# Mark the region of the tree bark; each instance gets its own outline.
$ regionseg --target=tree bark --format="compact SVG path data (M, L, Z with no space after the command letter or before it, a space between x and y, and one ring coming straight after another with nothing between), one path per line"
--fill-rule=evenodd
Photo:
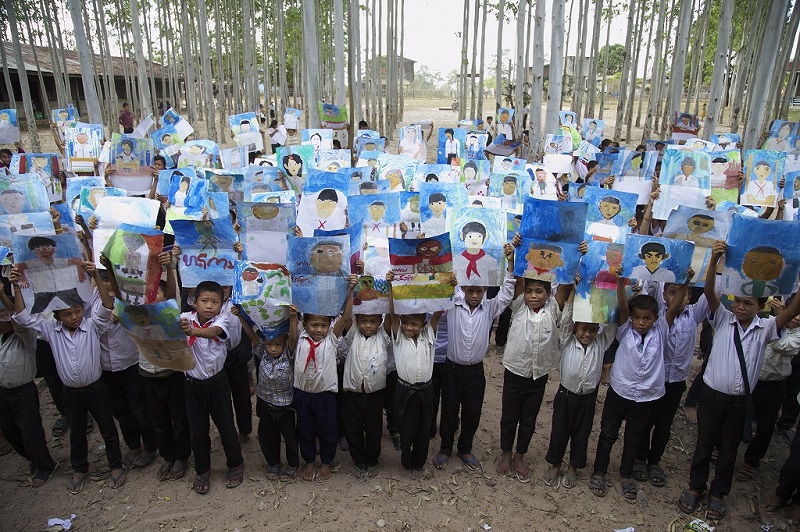
M601 85L600 104L599 114L598 118L602 120L604 115L604 108L608 71L608 63L610 47L610 41L611 23L613 15L613 0L609 0L609 9L607 19L607 27L605 47L606 53L604 58L603 73Z
M483 110L485 84L484 82L485 72L485 47L486 27L488 11L487 5L489 0L483 0L482 5L481 27L480 34L481 38L480 45L480 56L479 77L477 114L476 118L484 119Z
M471 75L470 80L470 114L471 118L477 118L480 116L476 114L476 80L477 68L476 70L477 52L479 15L481 6L481 0L474 0L474 16L472 38L472 53L470 65L470 71Z
M503 32L506 0L499 0L498 11L498 32L496 52L496 70L495 68L496 84L495 91L496 103L495 114L502 105L503 82L502 69L502 60L503 56L502 37Z
M706 140L710 139L711 135L715 134L718 123L717 117L721 111L724 95L722 89L724 80L730 72L722 68L714 68L710 89L710 98L707 110L707 114L703 129L702 138ZM726 64L728 53L734 3L734 0L721 0L715 57L715 65Z
M596 86L596 80L598 71L599 49L599 41L601 29L602 18L603 0L596 0L596 5L594 11L594 25L592 34L591 53L590 51L591 60L589 64L589 69L587 77L587 90L586 109L583 116L591 118L595 117L596 97L597 93Z
M462 120L466 117L467 103L467 84L468 62L468 47L469 25L469 0L464 0L462 22L461 47L461 58L458 88L458 100L459 105L458 110L458 119Z
M673 57L672 66L670 70L671 90L669 98L669 113L680 109L684 91L684 79L688 49L689 31L691 24L693 0L681 0L681 7L678 26L677 30L676 49Z
M196 3L198 38L200 42L200 53L202 68L201 82L205 107L206 124L209 137L220 144L220 137L215 122L215 103L213 93L213 77L208 41L208 27L205 1L200 1Z
M152 101L148 77L142 47L139 43L143 43L139 14L139 9L138 0L128 0L131 17L131 26L133 35L135 60L137 65L137 77L140 100L139 105L139 109L140 119L148 116L152 111L151 103Z
M308 109L308 120L313 127L320 127L320 121L318 103L320 100L319 73L317 35L316 31L317 27L313 0L302 0L303 41L304 61L306 68L305 72L306 74L307 92L305 98Z
M643 104L645 97L645 84L650 60L650 56L653 34L653 27L656 16L654 8L650 14L648 37L643 74L642 87L637 106L636 125L637 128L641 126L641 121ZM650 82L647 84L649 93L652 92L652 80L653 76L651 73Z
M633 106L635 98L637 86L637 76L641 44L644 35L643 28L645 12L645 2L638 2L636 33L637 34L635 48L632 52L630 67L630 80L628 100L626 103L625 112L626 133L625 140L628 141L631 139L631 134L633 122Z
M544 49L545 0L540 0L535 3L533 34L533 62L532 66L533 78L531 90L531 108L529 119L531 125L529 139L534 154L540 153L543 139L542 128L542 108L544 91L543 87Z
M360 76L361 67L360 52L360 7L358 3L354 2L348 2L348 33L349 37L348 46L348 63L351 122L349 146L353 147L352 137L362 116L362 88Z
M565 0L553 0L552 22L551 49L547 98L547 107L545 119L545 131L557 131L559 124L559 114L560 110L563 76L564 48Z
M346 98L345 85L344 19L343 0L332 0L334 5L334 46L335 76L336 86L335 99L336 105L340 107L345 105Z
M82 20L80 0L67 0L73 24L73 31L77 46L83 86L90 123L102 124L102 115L92 69L90 52ZM28 85L26 76L20 76L20 80L25 82L22 87L23 101L26 107L26 117L30 133L34 136L36 148L38 151L38 134L35 129L35 121L31 121L33 117L32 107L28 117L28 108L31 104ZM16 20L11 20L13 9L11 0L4 0L9 17L9 23L11 27L12 37L16 35ZM23 64L21 50L17 57L17 65Z
M634 20L636 3L633 1L629 1L628 19L625 43L624 57L620 80L619 96L613 140L618 142L621 136L624 118L624 113L628 95L627 92L629 75L632 61L631 54L633 43ZM609 55L607 50L607 56Z

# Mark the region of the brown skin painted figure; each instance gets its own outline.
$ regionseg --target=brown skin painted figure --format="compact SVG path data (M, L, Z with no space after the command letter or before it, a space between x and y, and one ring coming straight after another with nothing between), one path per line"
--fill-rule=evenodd
M770 246L760 246L751 249L746 253L742 265L742 272L751 280L740 287L745 295L758 298L771 296L779 290L775 284L769 284L770 281L775 281L781 274L784 264L784 259L778 250Z

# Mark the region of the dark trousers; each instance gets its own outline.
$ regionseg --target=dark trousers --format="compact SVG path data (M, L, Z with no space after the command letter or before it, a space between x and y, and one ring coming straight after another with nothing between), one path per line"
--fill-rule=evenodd
M106 455L110 470L122 468L119 437L112 413L110 395L102 379L98 380L84 387L79 388L63 387L62 396L70 427L70 458L72 467L76 472L85 473L89 471L88 454L88 446L86 430L87 426L87 416L90 412L98 426L106 447Z
M511 308L507 307L498 318L497 327L495 331L495 345L498 347L502 347L506 345L511 322Z
M216 427L221 438L228 469L244 464L241 449L234 425L230 388L226 373L222 371L207 379L200 380L187 376L184 380L184 394L186 411L190 432L191 449L194 456L196 474L205 475L210 471L211 461L210 417Z
M757 423L756 431L744 454L745 463L754 467L758 467L761 460L765 455L769 447L782 404L786 395L786 378L778 381L758 381L752 392L752 399L754 414L754 418Z
M793 439L790 449L790 453L780 471L779 478L779 483L775 493L785 502L792 498L794 504L800 504L800 437Z
M588 441L592 428L597 396L597 390L587 394L579 395L569 391L564 386L560 385L553 402L553 411L550 441L545 461L552 465L561 465L569 443L570 447L570 465L577 469L585 468L587 460Z
M682 395L686 388L685 380L671 383L665 383L665 395L652 403L648 420L643 432L639 447L638 459L645 461L649 464L659 464L667 446L671 433L671 429L675 414L680 406Z
M684 405L688 407L698 407L700 396L702 390L705 385L703 379L704 374L708 361L708 357L704 358L704 359L700 370L694 378L684 401Z
M382 422L385 391L381 389L371 393L358 393L350 391L343 392L344 396L343 411L344 415L345 431L351 457L356 465L362 468L373 467L377 465L381 450Z
M151 422L155 432L160 456L167 462L173 462L177 460L186 461L191 453L190 433L186 410L184 394L184 375L180 373L175 373L166 377L141 377Z
M287 465L296 469L299 465L298 444L296 434L296 414L293 406L275 407L260 399L256 400L256 414L259 419L258 428L258 438L261 449L268 464L274 466L280 464L280 452L281 436L284 440Z
M547 375L534 379L522 377L506 369L504 375L502 398L500 446L503 453L512 452L515 436L517 441L516 451L520 454L526 453L535 430L536 419L540 409L548 379Z
M621 478L626 479L631 478L640 442L650 411L653 401L639 402L623 398L609 386L606 396L601 421L601 431L598 441L593 473L604 476L608 470L612 448L619 436L619 431L624 420L626 424L623 439L623 447L619 470Z
M314 463L316 458L316 438L319 438L319 451L321 463L328 465L332 463L335 457L338 437L338 426L336 396L336 392L309 393L295 388L294 395L294 401L297 417L297 438L302 458L305 462Z
M437 418L439 410L441 396L442 382L442 376L444 368L444 362L440 363L434 363L433 372L431 380L431 384L433 391L433 401L431 423L429 433L431 438L435 437L437 430Z
M252 355L252 343L244 333L240 342L235 348L228 352L224 366L224 370L229 383L236 423L240 434L249 435L252 431L252 407L249 378L248 363Z
M39 409L39 399L37 386L32 382L13 388L6 388L0 387L0 431L16 452L29 462L33 464L37 470L46 471L52 470L55 464L48 449Z
M62 417L66 417L66 410L64 406L62 396L63 384L58 374L50 344L41 339L37 341L36 356L37 372L46 382L55 406L57 410Z
M157 441L154 429L149 415L142 382L138 370L138 363L117 372L102 371L102 377L110 395L112 411L119 424L119 428L126 445L131 449L140 449L143 445L145 450L154 452L157 448Z
M471 365L461 365L448 360L444 364L441 389L442 411L440 433L441 439L440 452L448 456L452 454L455 434L459 421L459 410L461 419L461 429L457 446L458 453L463 455L472 453L473 440L480 421L486 383L483 362Z
M401 464L406 469L422 470L427 458L430 440L429 431L433 394L430 382L412 385L398 378L395 394L398 416L401 445Z
M797 422L800 411L800 404L798 404L797 397L800 392L800 354L794 356L791 362L792 371L787 381L787 387L785 400L781 408L781 414L776 426L777 430L782 432L792 429Z
M387 373L386 384L384 398L384 409L386 417L386 427L391 437L399 434L398 423L398 418L395 396L398 378L397 370Z
M689 488L702 493L705 489L709 474L711 457L716 446L718 450L714 478L711 484L711 496L721 498L730 492L739 444L741 440L746 409L744 396L732 396L718 392L704 385L700 394L700 401L698 407L698 433L696 446L690 469Z

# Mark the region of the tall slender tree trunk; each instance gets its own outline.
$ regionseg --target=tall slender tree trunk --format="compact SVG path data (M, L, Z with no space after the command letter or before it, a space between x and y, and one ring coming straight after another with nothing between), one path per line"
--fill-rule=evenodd
M40 143L31 99L27 73L20 43L20 39L17 19L12 0L4 0L6 12L7 22L11 35L11 41L13 46L17 71L21 92L25 117L31 146L34 152L40 151Z
M775 69L769 94L767 109L772 108L772 113L776 118L780 112L784 82L788 65L790 54L793 49L797 36L798 24L800 21L800 1L795 1L790 19L788 25L786 25L780 49L778 62ZM790 81L787 88L792 86Z
M0 60L2 64L5 85L9 98L9 102L10 108L17 110L17 104L13 86L11 80L6 53L5 43L0 43ZM19 70L18 75L19 77Z
M197 119L197 102L196 79L194 65L194 56L190 53L186 52L192 50L191 45L190 27L187 2L181 2L182 8L182 17L183 27L181 32L184 40L182 53L184 65L185 81L187 97L187 108L189 120L193 121Z
M386 76L384 70L385 58L383 55L383 1L378 2L378 28L377 26L378 36L377 40L378 46L378 58L377 69L378 91L377 95L378 101L377 103L379 131L386 135L386 122L384 118L383 102L384 92L384 87L386 84Z
M302 0L303 43L304 61L306 68L306 72L307 92L305 96L306 103L308 107L308 120L313 127L320 127L320 120L318 106L320 99L319 74L317 35L317 27L316 18L313 0Z
M502 105L503 82L502 69L503 50L502 43L502 37L504 25L505 9L506 0L499 0L498 9L498 31L496 53L496 67L495 71L496 81L495 93L496 103L495 114Z
M134 43L138 43L134 47L135 58L137 66L137 71L138 87L140 98L139 110L140 118L146 117L152 112L150 88L142 46L138 44L143 42L139 14L139 4L138 0L128 0L131 17L131 25Z
M625 139L630 141L633 122L633 107L638 86L637 79L638 68L641 46L644 34L643 27L646 7L644 2L639 2L636 31L637 34L635 48L632 52L633 56L631 59L630 70L630 80L628 100L626 103L625 113L626 133Z
M659 137L663 138L667 128L672 111L669 105L668 96L671 79L667 80L667 62L664 58L662 62L660 77L661 81L659 88L658 113L656 117L656 128L658 131ZM672 0L668 19L666 35L664 46L663 57L665 58L669 50L672 43L672 28L675 21L675 9L678 0Z
M369 122L373 130L380 130L381 127L379 122L378 107L378 93L381 89L380 61L378 51L378 34L377 29L378 13L376 0L372 0L371 22L372 38L372 59L370 62L371 77L370 81L371 95L371 109L372 113L370 116Z
M520 0L518 5L516 33L517 42L516 71L514 102L517 110L513 118L514 122L515 138L521 138L524 110L524 102L523 98L524 84L526 77L525 54L526 47L525 30L527 0Z
M31 45L32 52L37 72L37 77L39 92L39 96L42 105L44 116L50 116L50 107L44 82L41 67L39 62L37 49L33 41L33 35L30 22L30 15L27 11L24 15L26 30L29 42Z
M245 109L248 111L258 111L257 100L257 83L254 55L255 55L254 44L254 29L252 23L254 14L254 10L250 0L242 0L242 9L243 33L242 37L243 47L245 98Z
M646 50L642 84L642 91L639 97L637 106L636 125L637 128L641 126L641 121L643 104L645 97L645 84L650 63L650 56L653 34L653 28L656 17L655 9L653 9L650 14L648 37L648 41ZM652 74L651 72L650 80L647 84L648 89L647 92L652 93L653 88L652 83L655 67Z
M595 0L595 6L593 19L594 23L592 38L589 67L587 78L587 90L586 109L583 116L591 118L595 117L596 97L597 93L596 86L596 82L598 69L599 49L599 41L601 29L602 18L603 0Z
M633 33L635 24L634 20L636 3L633 1L629 1L628 19L625 43L624 57L620 80L619 96L614 133L614 141L619 141L621 136L624 118L624 113L628 95L627 89L632 60L631 54L633 43Z
M753 56L756 39L746 37L754 34L753 28L758 28L759 23L762 16L763 0L758 0L754 11L752 17L746 19L746 23L751 20L746 29L743 35L743 40L747 40L747 46L746 50L737 63L735 71L735 75L736 81L734 85L731 112L731 133L738 133L739 125L739 118L744 116L745 102L744 92L747 79L751 70L756 70L750 68L753 61Z
M64 34L62 31L60 20L61 18L60 14L56 13L55 0L43 0L48 3L52 1L52 11L54 14L49 20L55 21L55 33L58 37L58 53L60 54L61 62L60 67L63 77L65 86L67 103L73 99L67 66L64 41ZM71 5L68 6L72 17ZM80 13L80 9L78 9L78 13Z
M561 100L564 54L565 0L553 0L551 47L547 100L547 108L545 120L545 131L556 131L559 126L559 115Z
M479 76L477 114L476 118L483 119L484 115L483 109L485 85L484 81L485 73L485 48L486 26L488 11L487 5L489 0L484 0L481 5L482 9L481 14L480 47L480 57Z
M607 23L605 47L606 52L603 63L603 72L601 85L600 100L599 104L600 106L598 118L602 120L604 115L605 100L608 72L608 62L610 53L610 41L611 25L613 14L613 4L614 0L609 0L609 9L607 19Z
M405 69L404 47L405 25L405 0L400 0L400 62L401 62L399 74L400 90L400 102L399 106L400 112L399 117L401 121L404 115Z
M362 104L362 86L360 73L362 65L360 58L360 7L358 3L352 2L348 2L348 33L349 37L348 46L349 55L348 60L349 85L351 116L350 141L349 146L353 147L352 136L357 128L358 121L363 117Z
M543 139L542 124L543 87L544 61L544 46L545 2L541 0L535 3L533 34L533 61L532 65L533 77L531 89L531 109L529 119L531 125L529 139L534 154L540 154Z
M200 42L200 55L202 67L201 83L205 105L206 127L207 125L209 137L213 139L219 144L220 138L215 121L215 103L213 93L213 76L208 42L209 40L206 7L204 0L196 3L198 38Z
M334 9L334 51L336 88L335 95L335 101L337 106L344 106L346 98L345 87L344 21L343 0L332 0Z
M80 0L68 0L73 26L73 31L77 46L85 99L90 122L97 124L102 123L102 115L92 69L90 52L82 20ZM31 108L29 119L27 115L28 111L27 106L31 105L27 80L26 76L19 76L22 81L24 77L23 100L26 106L26 119L31 120L34 116ZM31 134L35 136L36 149L38 150L38 134L35 130L35 122L29 122L29 129L33 128ZM12 36L16 35L16 20L11 21L9 14L9 21L12 31ZM7 12L12 13L11 0L5 0ZM21 52L17 56L17 64L23 64Z
M707 109L707 114L703 129L702 135L705 140L709 140L711 135L715 134L718 123L717 119L722 107L723 93L722 88L725 77L730 73L722 68L715 68L712 75L710 90L710 99ZM734 0L721 0L715 57L715 65L724 65L727 59L734 4Z
M466 118L467 104L467 86L468 64L468 49L470 0L464 0L462 19L461 48L461 58L459 74L458 93L458 119L462 120Z
M62 108L66 106L68 99L66 94L65 81L65 77L61 69L61 64L57 57L57 43L54 33L54 26L51 24L44 24L45 31L44 32L46 36L53 68L53 76L57 99L57 105ZM42 14L46 20L52 20L52 16L50 10L50 1L39 0L39 4ZM3 61L5 67L6 63Z
M684 82L689 36L693 7L693 0L681 0L681 7L677 29L676 47L672 63L670 79L671 90L669 98L669 113L680 109L683 96Z
M276 105L276 110L279 110L279 116L283 116L287 107L288 97L287 76L286 51L284 43L286 37L285 33L284 0L277 0L276 12L277 16L277 40L278 50L277 54L278 66L278 72L280 91L280 106Z
M477 55L478 31L479 27L479 16L481 5L481 0L474 0L474 14L472 38L472 55L470 65L470 116L473 118L477 118L476 99L476 79L477 71L476 67Z
M580 20L582 25L579 34L579 38L576 55L576 62L574 88L574 98L572 104L572 108L581 118L583 115L583 109L584 96L587 86L584 84L586 56L586 42L588 34L589 16L589 8L590 0L581 0L582 8Z

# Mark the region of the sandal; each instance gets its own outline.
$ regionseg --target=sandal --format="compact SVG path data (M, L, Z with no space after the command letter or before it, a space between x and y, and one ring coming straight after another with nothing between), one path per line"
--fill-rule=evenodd
M596 474L590 478L590 482L589 486L592 493L596 496L601 498L606 496L607 492L607 485L603 476Z
M126 480L126 469L121 467L121 473L115 476L112 470L111 475L111 479L108 485L110 489L116 489L120 488L125 484Z
M284 482L290 481L296 478L298 473L296 467L289 466L281 471L280 476L280 480Z
M132 460L131 464L133 468L144 468L151 464L157 455L157 451L150 451L143 449L139 454L139 455Z
M661 487L665 486L666 477L665 473L659 464L651 464L649 467L649 483L655 487Z
M189 461L188 458L184 460L177 459L176 462L182 464L176 469L174 465L173 465L170 472L169 480L177 480L184 477L189 465Z
M74 475L68 480L69 484L68 491L69 493L74 495L79 494L83 490L85 481L89 473L84 473L82 477L76 482L74 479Z
M51 430L52 436L55 438L59 438L65 435L69 428L69 424L66 417L61 417L55 421Z
M449 455L444 454L440 452L433 457L432 463L436 469L443 470L445 467L449 459Z
M266 479L273 481L278 480L281 474L281 468L279 464L274 465L267 466L266 475Z
M516 478L520 483L526 484L530 482L531 468L525 465L523 470L513 465Z
M564 476L562 480L562 486L566 489L571 489L575 487L579 484L580 476L577 472L573 475L570 475L568 471Z
M560 473L560 469L556 466L550 466L545 469L543 480L546 485L550 487L556 486L559 481ZM553 467L556 467L555 473L552 472Z
M712 496L709 500L706 510L706 520L714 521L716 522L721 520L725 516L726 512L726 508L722 499L717 498Z
M175 462L167 462L165 461L159 468L157 473L157 477L159 481L165 481L169 479L171 470Z
M226 488L235 488L239 486L243 481L244 469L243 464L239 464L241 465L229 469L226 475Z
M636 500L638 493L638 487L635 482L630 479L621 479L621 483L622 493L625 499L630 500Z
M643 460L636 460L633 467L632 478L640 482L644 482L648 480L648 468L646 462Z
M481 467L480 463L473 454L457 454L462 461L465 468L472 472L478 471Z
M745 462L739 469L736 474L736 480L740 482L747 482L753 480L757 472L757 468Z
M367 466L366 470L369 476L369 477L374 478L378 476L379 472L379 466L377 465L373 465L371 466Z
M510 462L505 468L500 465L500 460L498 460L496 464L496 471L499 475L507 477L509 476L512 466Z
M699 506L699 502L701 494L691 489L685 489L683 492L677 503L679 510L687 514L691 514L695 512Z
M201 494L208 494L210 487L209 480L210 472L204 475L196 474L195 478L192 484L192 488L196 493Z
M32 482L32 487L40 487L46 483L52 476L59 466L59 462L56 461L52 468L45 470L37 469L33 477Z

